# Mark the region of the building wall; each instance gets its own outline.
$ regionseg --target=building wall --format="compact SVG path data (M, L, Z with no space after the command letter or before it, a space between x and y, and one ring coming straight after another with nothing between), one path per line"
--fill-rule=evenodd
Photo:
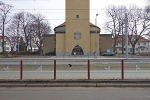
M60 33L65 33L65 26L61 26L63 27L56 28L55 31L55 32L59 33L62 32Z
M56 45L56 40L55 42L56 38L56 35L51 35L53 34L49 35L51 34L47 35L44 35L43 38L43 54L45 55L47 53L55 51Z
M148 51L149 46L149 42L137 42L135 46L135 53L147 53ZM122 45L119 43L117 43L116 48L116 53L122 53L122 49L121 51ZM132 44L131 46L130 42L128 42L128 53L132 53L130 51L131 48L132 50ZM145 50L142 50L138 47L142 46L147 47L143 49ZM125 52L125 44L124 46L124 54ZM147 49L146 50L146 48L147 48Z
M101 34L99 39L99 43L100 53L107 52L107 49L111 49L109 50L112 51L112 35L110 34Z
M73 47L75 47L78 43L81 46L84 52L84 55L88 55L91 51L90 50L90 32L89 15L89 0L66 0L66 25L65 42L65 51L67 55L71 54ZM76 32L80 32L81 34L81 39L77 40L74 37L74 33ZM77 15L79 15L79 18L77 18Z
M11 45L9 40L8 37L5 37L4 40L4 44L5 42L4 46L4 52L5 51L10 52L11 50ZM2 38L0 41L0 52L2 52L3 51L2 48L3 50L2 45Z
M65 34L61 33L57 33L56 36L56 55L64 55L65 51L64 53L65 49Z
M99 33L95 34L96 33L91 33L90 36L91 37L90 42L91 43L90 46L91 44L90 49L92 55L95 51L96 50L98 56L99 52L98 54L99 50ZM97 48L96 45L96 40L97 42ZM95 35L96 35L96 36L95 37Z

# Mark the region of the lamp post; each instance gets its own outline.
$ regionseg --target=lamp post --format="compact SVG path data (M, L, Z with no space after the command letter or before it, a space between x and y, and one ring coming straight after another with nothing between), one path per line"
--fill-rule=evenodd
M96 14L95 23L96 26L95 30L96 28L95 33L95 58L97 58L97 18L98 14Z
M126 33L125 37L126 49L126 58L128 58L128 20L127 13L125 13L125 33Z

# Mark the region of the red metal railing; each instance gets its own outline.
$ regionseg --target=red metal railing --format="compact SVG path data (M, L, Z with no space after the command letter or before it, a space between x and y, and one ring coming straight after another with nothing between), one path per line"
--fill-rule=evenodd
M121 60L121 79L124 80L124 60L119 59ZM20 80L24 79L23 78L23 60L20 60ZM91 72L90 65L90 60L88 60L87 65L88 69L86 70L88 70L87 75L88 73L88 78L86 79L90 80L90 70ZM54 80L56 80L56 70L57 72L56 67L56 60L54 60ZM91 60L93 60L92 58Z

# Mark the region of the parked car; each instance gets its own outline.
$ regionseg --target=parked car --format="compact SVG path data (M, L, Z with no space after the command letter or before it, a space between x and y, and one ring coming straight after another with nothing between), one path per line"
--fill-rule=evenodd
M113 52L105 52L107 53L103 53L100 55L105 56L114 56L116 54Z

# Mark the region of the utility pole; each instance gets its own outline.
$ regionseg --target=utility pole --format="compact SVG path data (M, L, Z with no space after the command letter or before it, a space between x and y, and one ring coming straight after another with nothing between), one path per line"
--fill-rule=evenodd
M4 31L5 27L4 29L5 19L3 17L3 29L2 33L3 31L2 38L2 46L3 50L2 48L3 56L5 56L5 53L4 44L5 46L4 41Z
M96 27L95 34L95 58L97 58L97 51L98 53L97 48L97 18L98 14L96 14L95 23Z
M125 38L126 50L126 58L128 58L128 20L127 13L125 13L125 35L126 33Z

